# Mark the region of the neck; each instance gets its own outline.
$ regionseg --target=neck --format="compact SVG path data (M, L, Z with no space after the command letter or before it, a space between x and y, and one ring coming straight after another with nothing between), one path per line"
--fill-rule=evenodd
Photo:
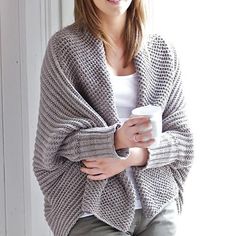
M117 43L121 41L122 40L122 36L125 25L126 17L126 13L123 13L125 14L115 17L103 17L102 20L102 27L105 33L112 39L114 43Z

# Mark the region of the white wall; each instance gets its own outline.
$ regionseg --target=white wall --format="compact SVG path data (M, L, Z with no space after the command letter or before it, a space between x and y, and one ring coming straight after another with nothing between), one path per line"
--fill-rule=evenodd
M29 173L25 172L26 165L24 156L28 155L27 150L25 145L28 138L24 128L27 121L26 107L27 105L27 98L23 92L23 91L27 91L26 88L24 60L25 56L24 47L24 20L21 15L24 4L16 7L14 2L1 2L1 86L1 120L2 128L1 145L2 149L1 158L1 177L0 181L4 191L1 190L0 203L4 205L1 214L1 222L5 222L1 229L1 235L18 235L16 234L23 235L26 231L25 225L28 218L27 206L25 204L26 194L27 190L25 184L29 185L30 180ZM11 226L14 221L14 227Z
M47 43L51 35L61 27L60 16L60 1L56 0L39 0L35 1L27 0L26 9L26 27L27 49L27 58L28 66L27 65L28 100L29 133L29 161L31 180L31 217L32 221L31 228L32 233L28 236L48 236L52 234L44 218L43 205L43 196L31 168L35 138L38 113L40 86L40 70Z
M61 1L62 5L61 3L62 15L61 19L62 25L63 27L70 24L74 22L74 0L63 0Z
M5 190L4 171L4 167L3 150L3 110L2 103L3 105L2 86L2 58L1 45L0 48L0 234L1 236L4 235L5 231ZM1 30L0 32L0 46L1 44ZM0 26L1 24L1 17L0 18ZM1 12L0 15L1 16Z

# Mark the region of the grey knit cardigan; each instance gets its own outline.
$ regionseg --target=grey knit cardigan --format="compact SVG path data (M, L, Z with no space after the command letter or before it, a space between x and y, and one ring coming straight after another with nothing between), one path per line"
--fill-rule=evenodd
M74 23L55 33L49 40L41 68L40 85L40 97L38 121L35 141L33 161L33 170L44 197L44 213L46 220L55 236L67 236L73 226L84 211L90 212L103 221L121 231L128 231L135 214L135 193L134 188L124 171L110 178L98 181L88 180L86 174L80 171L81 161L91 157L128 158L129 148L115 150L114 143L114 133L121 123L115 106L113 92L105 60L105 53L102 41L94 37L89 31L81 29ZM138 77L138 96L137 107L150 104L161 106L163 110L163 130L159 147L150 154L146 166L132 167L145 216L151 218L160 212L171 200L175 199L178 207L178 212L182 213L183 193L183 186L192 164L193 156L193 135L186 117L185 106L179 61L176 54L176 50L159 35L152 35L148 38L147 46L142 48L134 58L135 66Z

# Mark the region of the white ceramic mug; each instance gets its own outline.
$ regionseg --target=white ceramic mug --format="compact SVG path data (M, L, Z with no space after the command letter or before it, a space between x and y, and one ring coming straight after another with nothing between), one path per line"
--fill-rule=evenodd
M147 148L153 148L157 147L160 142L161 135L162 131L162 109L160 106L146 105L148 106L144 106L136 108L132 110L132 115L137 116L146 116L150 117L151 124L152 128L152 136L155 140L156 141Z

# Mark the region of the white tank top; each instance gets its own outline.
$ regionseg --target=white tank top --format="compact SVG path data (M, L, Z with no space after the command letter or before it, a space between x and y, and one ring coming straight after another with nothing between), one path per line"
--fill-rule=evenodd
M114 94L115 103L118 113L121 122L123 123L131 114L132 109L136 108L137 98L138 80L137 75L135 72L134 74L123 76L116 76L111 74L111 81ZM135 190L136 195L135 208L136 209L142 208L141 201L140 203L140 198L133 175L133 174L131 167L127 168L127 174L133 185Z

